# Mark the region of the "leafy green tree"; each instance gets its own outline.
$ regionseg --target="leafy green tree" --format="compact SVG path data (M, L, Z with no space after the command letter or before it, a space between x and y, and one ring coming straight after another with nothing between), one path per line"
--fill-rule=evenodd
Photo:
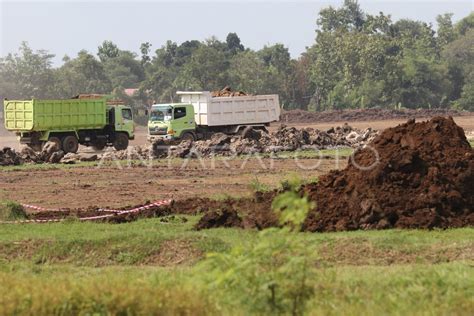
M410 108L437 107L446 103L449 90L449 82L446 80L447 76L447 67L421 55L414 53L403 56L405 57L399 62L403 72L400 86L394 90L395 99L395 103L400 103L404 106Z
M122 87L127 88L134 88L138 87L140 83L145 79L145 74L143 66L134 53L127 51L119 51L119 53L116 57L107 59L103 62L104 70L111 83L112 88Z
M83 93L87 94L91 93L106 94L112 92L112 87L110 81L107 76L103 66L95 57L84 50L79 52L77 57L68 61L55 72L56 79L55 90L56 97L67 98Z
M474 29L474 12L471 12L470 14L458 22L455 27L457 34L461 35L465 35L469 30Z
M453 26L452 19L453 14L451 13L447 13L443 15L438 15L436 19L437 20L438 28L437 32L438 38L437 36L439 47L443 47L454 40L456 36L456 34Z
M358 1L352 0L345 0L343 6L338 9L331 7L331 6L320 11L319 16L317 23L319 25L321 32L332 32L344 30L347 31L360 31L364 24L366 19L365 14L361 9Z
M173 64L178 67L182 66L188 62L189 62L191 57L198 47L199 48L202 44L202 43L196 40L192 40L190 41L186 41L184 42L176 48L176 53L175 55Z
M34 52L25 41L20 46L18 54L9 54L4 58L0 58L0 89L2 97L11 98L45 98L51 96L51 87L54 81L52 66L52 59L54 55L50 54L43 50Z
M267 81L271 80L268 76L266 67L262 59L254 52L249 50L237 54L230 59L230 64L228 72L229 74L229 82L230 86L237 90L240 90L255 94L264 91Z
M226 38L227 48L231 53L232 54L236 54L236 53L244 50L244 46L241 44L241 40L240 39L236 33L229 33Z
M100 61L104 62L109 59L118 57L118 56L120 52L116 44L115 44L111 41L110 41L105 40L102 44L102 45L98 47L98 51L97 55L99 56Z
M220 89L226 85L228 80L227 71L229 65L229 61L226 58L224 51L216 48L215 42L208 42L207 45L203 45L197 48L192 55L189 61L183 66L178 79L177 86L181 89L214 90Z
M474 95L472 80L474 77L474 29L471 29L454 41L447 45L443 53L443 55L449 66L451 83L453 89L450 100L452 100L462 108L472 110L473 108L473 100L472 96Z
M472 71L469 76L466 79L466 84L463 86L460 99L458 100L459 106L463 109L470 111L474 111L474 74Z
M145 42L140 45L140 51L142 55L141 56L141 61L142 65L149 63L151 60L149 54L151 50L151 46L152 46L149 42Z

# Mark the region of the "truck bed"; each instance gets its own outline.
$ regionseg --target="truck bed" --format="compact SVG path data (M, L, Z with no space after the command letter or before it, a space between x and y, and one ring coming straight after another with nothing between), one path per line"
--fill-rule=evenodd
M181 96L181 102L191 104L194 106L196 124L206 126L242 125L251 124L265 124L279 120L280 114L279 95L265 95L245 96L223 97L211 97L211 93L207 91L193 92L186 92L180 91L176 93Z
M5 129L12 131L31 131L64 130L91 129L102 129L106 124L106 103L105 99L77 99L55 100L42 100L35 99L31 100L4 100L4 109Z

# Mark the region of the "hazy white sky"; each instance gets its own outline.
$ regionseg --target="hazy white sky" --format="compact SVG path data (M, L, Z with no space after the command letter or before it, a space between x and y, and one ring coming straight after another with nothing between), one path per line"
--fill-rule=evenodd
M64 55L75 56L79 50L84 49L96 54L98 45L104 40L113 40L120 48L138 52L139 44L147 41L153 44L152 50L160 47L168 40L179 42L192 39L203 40L213 35L224 41L228 32L236 32L246 47L258 49L267 44L282 43L288 47L293 57L296 57L315 41L315 23L319 10L329 5L338 6L344 1L311 1L307 0L293 1L198 1L194 0L182 1L161 1L155 0L127 1L12 1L0 0L0 55L16 51L22 41L27 41L33 49L45 49L56 55L55 61L58 65ZM455 22L474 10L474 0L429 1L425 0L406 1L360 0L363 11L376 14L380 11L392 15L392 19L408 18L434 23L438 14L449 12L454 14Z

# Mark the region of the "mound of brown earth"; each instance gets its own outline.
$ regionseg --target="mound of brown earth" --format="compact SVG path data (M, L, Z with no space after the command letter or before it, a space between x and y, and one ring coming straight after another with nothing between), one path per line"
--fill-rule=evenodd
M213 91L211 94L212 97L225 97L242 96L246 96L250 95L242 91L233 91L231 87L227 86L221 90L217 91Z
M224 209L222 210L217 210L209 212L204 214L196 225L195 228L199 230L204 229L220 227L242 227L242 218L238 215L237 211L229 209Z
M4 147L4 148L0 150L0 166L17 165L19 165L23 163L23 161L19 155L12 149L8 147Z
M388 109L372 108L370 109L357 109L337 110L318 112L312 112L301 110L284 111L281 115L281 122L286 123L313 123L317 122L364 121L377 120L400 119L422 118L426 118L438 116L450 116L473 115L474 113L468 112L464 112L448 109L405 109L400 110Z
M306 186L304 190L318 206L309 215L305 223L305 229L311 231L331 231L363 229L406 228L444 228L474 225L474 151L467 141L463 131L451 118L436 117L429 121L417 123L413 120L399 126L386 130L364 149L357 152L344 170L334 171L320 178L319 184Z

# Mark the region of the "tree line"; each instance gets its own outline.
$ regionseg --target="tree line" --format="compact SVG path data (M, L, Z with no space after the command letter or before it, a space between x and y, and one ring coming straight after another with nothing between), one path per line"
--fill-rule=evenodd
M284 109L324 110L333 109L381 107L386 108L412 108L449 107L474 111L474 12L454 24L450 13L437 16L437 30L429 23L405 19L394 21L386 14L371 15L363 11L356 0L345 0L340 8L329 7L320 11L316 20L315 41L299 58L291 58L288 48L281 44L266 46L259 50L253 50L244 46L236 33L228 33L225 42L213 37L204 41L191 40L178 44L172 41L153 51L151 43L142 43L137 54L120 48L111 41L103 41L95 55L82 49L73 59L65 55L61 67L53 67L53 54L43 50L34 51L26 43L22 43L17 53L11 53L0 59L0 96L7 98L68 98L81 93L113 94L137 105L153 102L177 102L175 92L179 90L217 90L227 86L253 94L278 93ZM138 89L136 94L129 96L124 91L130 88Z

